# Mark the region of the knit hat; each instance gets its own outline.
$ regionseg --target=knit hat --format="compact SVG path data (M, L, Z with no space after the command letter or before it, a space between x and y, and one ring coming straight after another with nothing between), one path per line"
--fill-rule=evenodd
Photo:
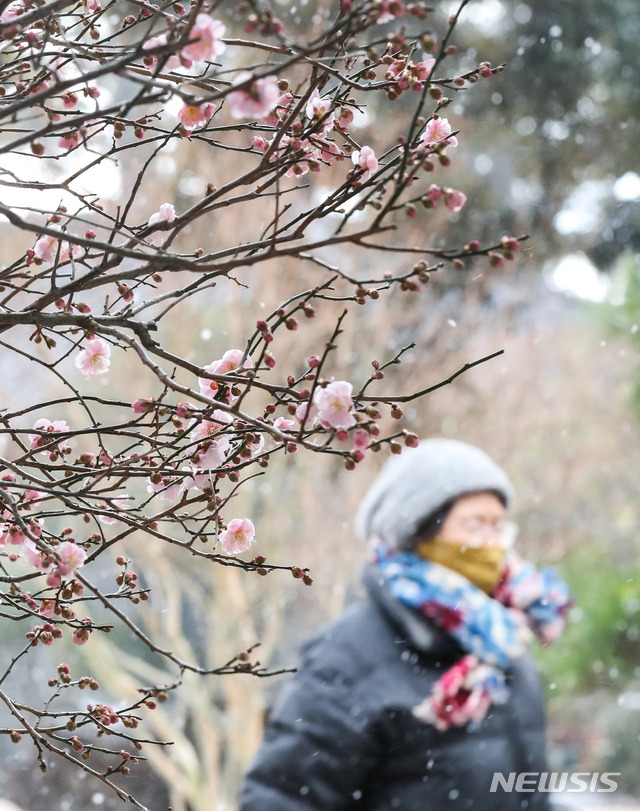
M513 488L504 471L481 449L460 441L440 438L424 440L417 447L405 449L402 454L389 458L363 500L356 516L356 533L365 541L375 537L390 549L409 550L410 540L424 520L452 499L475 492L496 491L508 506L513 499Z

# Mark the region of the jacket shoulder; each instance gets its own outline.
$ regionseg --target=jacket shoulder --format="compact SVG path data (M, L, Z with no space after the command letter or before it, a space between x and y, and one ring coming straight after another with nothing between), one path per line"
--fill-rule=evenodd
M326 626L302 648L301 671L310 671L329 680L361 683L368 676L399 662L417 649L414 641L404 625L388 614L380 604L370 598L350 606L333 622ZM427 663L431 659L438 659L439 633L436 629L425 628L425 638L431 640L431 645L427 644L420 651L420 658Z

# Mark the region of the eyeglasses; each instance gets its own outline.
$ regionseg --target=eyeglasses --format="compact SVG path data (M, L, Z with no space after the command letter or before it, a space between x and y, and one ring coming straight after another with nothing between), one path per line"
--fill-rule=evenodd
M475 519L462 522L458 526L458 532L465 537L465 545L471 547L479 547L487 545L492 541L497 545L506 550L512 547L516 539L518 532L518 527L514 522L506 521L500 521L494 524L488 523Z

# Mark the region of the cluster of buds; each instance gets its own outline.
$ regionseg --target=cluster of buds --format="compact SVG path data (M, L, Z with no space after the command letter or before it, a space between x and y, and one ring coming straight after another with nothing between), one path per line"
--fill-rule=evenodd
M431 58L415 63L403 54L397 57L387 54L381 60L388 68L385 74L385 78L394 84L385 91L390 101L397 100L404 90L411 89L417 92L421 92L431 75L436 60Z
M113 725L124 719L119 716L111 706L102 704L94 705L89 704L87 707L87 711L91 717L104 726L108 726Z
M292 566L290 570L292 575L296 579L301 579L304 584L308 586L312 585L313 581L309 575L306 569L303 569L297 566Z
M283 27L282 22L276 17L274 17L272 10L268 7L258 13L253 11L249 13L246 19L244 28L246 33L252 33L257 30L261 34L266 36L271 35L275 35L281 32ZM244 14L251 9L250 3L241 3L236 9L237 14Z
M36 647L39 641L46 646L51 646L55 639L59 639L64 635L60 628L49 623L45 623L42 625L35 626L25 635L27 639L31 641L31 646Z

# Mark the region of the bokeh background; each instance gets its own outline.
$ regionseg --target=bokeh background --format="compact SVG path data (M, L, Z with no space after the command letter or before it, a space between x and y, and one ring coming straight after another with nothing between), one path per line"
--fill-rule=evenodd
M407 244L449 245L473 237L486 241L506 234L529 234L518 261L498 270L479 262L466 271L442 270L421 293L393 292L384 308L364 306L347 319L333 371L337 379L356 379L368 374L372 344L390 355L410 342L416 345L384 379L389 392L411 381L412 391L439 382L468 362L503 348L504 353L405 409L405 424L422 436L450 436L482 446L510 473L518 494L512 517L520 525L519 551L538 564L555 564L570 583L577 598L564 639L537 654L548 699L550 759L554 769L621 772L615 803L640 803L640 569L638 540L640 445L640 143L637 136L640 111L640 15L634 0L475 0L466 8L457 37L465 69L484 59L508 65L506 71L455 98L447 113L461 140L445 183L464 190L470 200L460 216L417 218L402 232ZM260 578L238 571L173 560L171 549L126 549L153 592L152 609L140 620L163 635L180 655L214 665L260 640L259 659L275 669L295 667L299 646L360 593L359 575L367 551L354 539L353 515L386 455L380 452L350 472L329 459L294 453L273 462L267 476L244 488L242 498L258 529L256 550L275 562L309 566L315 583L309 588L285 573ZM261 738L263 716L286 675L266 679L238 676L206 680L194 678L151 717L155 733L175 740L172 747L149 749L149 761L127 782L151 808L179 811L232 811L239 781ZM185 330L170 340L183 355L203 364L243 341L261 308L269 311L305 282L304 271L285 263L267 268L247 289L230 284L191 299L184 309ZM4 745L0 794L26 811L119 808L121 803L57 763L43 779L27 746ZM140 682L164 680L155 662L128 640L113 634L67 654L98 677L106 695L134 696ZM191 144L162 157L141 207L172 200L180 210L202 194L205 184L234 166L216 167L205 149ZM305 358L328 338L335 316L322 312L289 338L292 356ZM274 3L286 25L306 31L324 2ZM256 224L219 215L207 226L209 240L234 228L238 241L251 237ZM387 125L373 107L357 124L360 143L374 143ZM329 257L354 272L365 262L379 272L388 257L341 252ZM51 665L48 652L37 650L23 691L35 691ZM2 400L9 401L17 385L13 368L4 361L0 386ZM20 238L0 222L3 250ZM10 644L18 630L0 626L1 644ZM117 175L105 188L115 201L119 192ZM44 396L34 381L24 396ZM144 397L146 380L129 382ZM284 366L287 346L277 346Z

